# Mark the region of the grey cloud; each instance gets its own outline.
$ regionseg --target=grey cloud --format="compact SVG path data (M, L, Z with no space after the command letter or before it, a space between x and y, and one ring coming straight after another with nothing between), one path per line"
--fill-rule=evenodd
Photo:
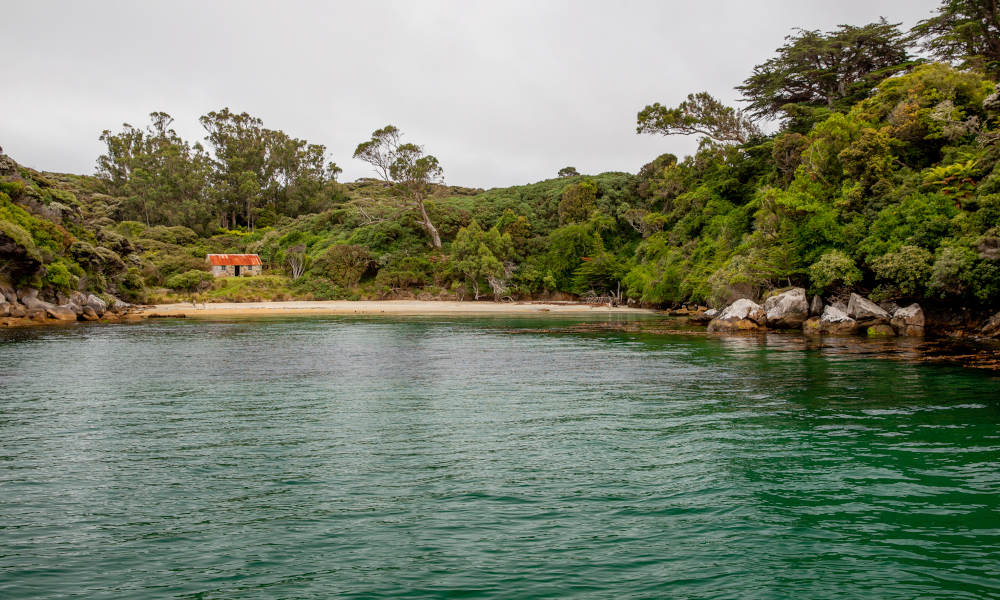
M4 90L0 97L0 146L22 163L45 170L91 173L102 148L97 139L103 129L117 129L123 121L144 126L149 112L160 109L174 115L177 130L192 142L203 138L197 116L225 106L261 117L266 125L327 146L330 157L344 168L344 180L370 175L366 165L350 158L355 145L380 126L392 122L442 161L448 183L480 187L521 184L548 178L566 164L591 173L613 170L634 171L661 152L691 153L696 139L639 136L634 133L636 112L650 102L678 103L688 92L706 90L732 103L738 99L733 87L769 56L793 27L831 29L842 23L863 24L883 16L909 27L937 7L937 0L644 2L468 2L195 2L187 0L167 2L24 2L4 7Z

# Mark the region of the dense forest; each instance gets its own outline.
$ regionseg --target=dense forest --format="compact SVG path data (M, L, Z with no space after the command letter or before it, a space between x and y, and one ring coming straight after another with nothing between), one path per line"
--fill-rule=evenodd
M944 0L935 13L908 32L887 20L825 31L796 30L737 87L743 104L729 107L707 92L694 92L676 107L650 103L637 113L638 134L700 136L698 151L692 156L661 155L631 173L580 174L571 166L539 184L484 190L445 186L444 165L390 124L359 144L353 158L370 164L374 177L342 184L324 146L265 127L260 119L225 108L201 116L204 141L192 143L177 136L169 114L154 111L148 126L103 131L105 150L92 177L36 172L0 155L0 277L13 286L33 286L50 297L84 290L137 302L184 299L527 298L611 295L653 307L692 302L718 306L739 297L761 298L767 291L796 285L829 297L858 291L877 301L963 307L986 315L1000 304L1000 19L995 0ZM207 252L259 252L267 269L262 277L213 280L204 261Z

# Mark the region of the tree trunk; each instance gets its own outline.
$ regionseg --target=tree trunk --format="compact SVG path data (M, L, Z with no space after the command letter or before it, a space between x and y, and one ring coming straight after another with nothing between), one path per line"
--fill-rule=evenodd
M431 237L432 244L435 249L442 249L442 243L437 229L431 222L427 213L422 199L418 199L417 202L421 214L423 226Z

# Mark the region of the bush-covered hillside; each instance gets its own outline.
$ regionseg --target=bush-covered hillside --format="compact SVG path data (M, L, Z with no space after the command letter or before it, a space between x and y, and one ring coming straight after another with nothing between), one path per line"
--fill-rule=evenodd
M37 173L6 160L0 182L0 276L16 285L38 287L50 295L77 290L108 292L134 300L306 298L517 298L615 294L649 306L693 302L719 305L739 296L759 297L776 288L801 285L814 293L837 296L856 290L878 301L962 307L984 315L1000 306L1000 98L994 81L1000 59L991 41L995 17L973 1L947 3L910 33L887 21L826 31L796 31L739 86L747 108L729 107L702 91L674 107L653 103L637 114L638 133L701 136L699 150L691 157L659 156L632 173L579 174L569 166L557 178L532 184L484 191L443 185L443 165L391 125L378 130L353 155L370 164L378 178L337 183L338 166L326 162L325 148L265 127L259 119L225 109L202 116L206 146L179 138L165 113L153 113L150 126L103 133L106 148L94 177ZM211 280L204 259L207 252L256 252L263 258L267 275L255 281Z

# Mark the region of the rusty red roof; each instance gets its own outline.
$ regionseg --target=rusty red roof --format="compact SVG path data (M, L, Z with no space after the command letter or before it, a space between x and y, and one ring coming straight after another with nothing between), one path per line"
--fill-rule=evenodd
M254 265L263 265L258 254L208 254L207 259L210 264L214 266L226 266L237 265L241 266Z

